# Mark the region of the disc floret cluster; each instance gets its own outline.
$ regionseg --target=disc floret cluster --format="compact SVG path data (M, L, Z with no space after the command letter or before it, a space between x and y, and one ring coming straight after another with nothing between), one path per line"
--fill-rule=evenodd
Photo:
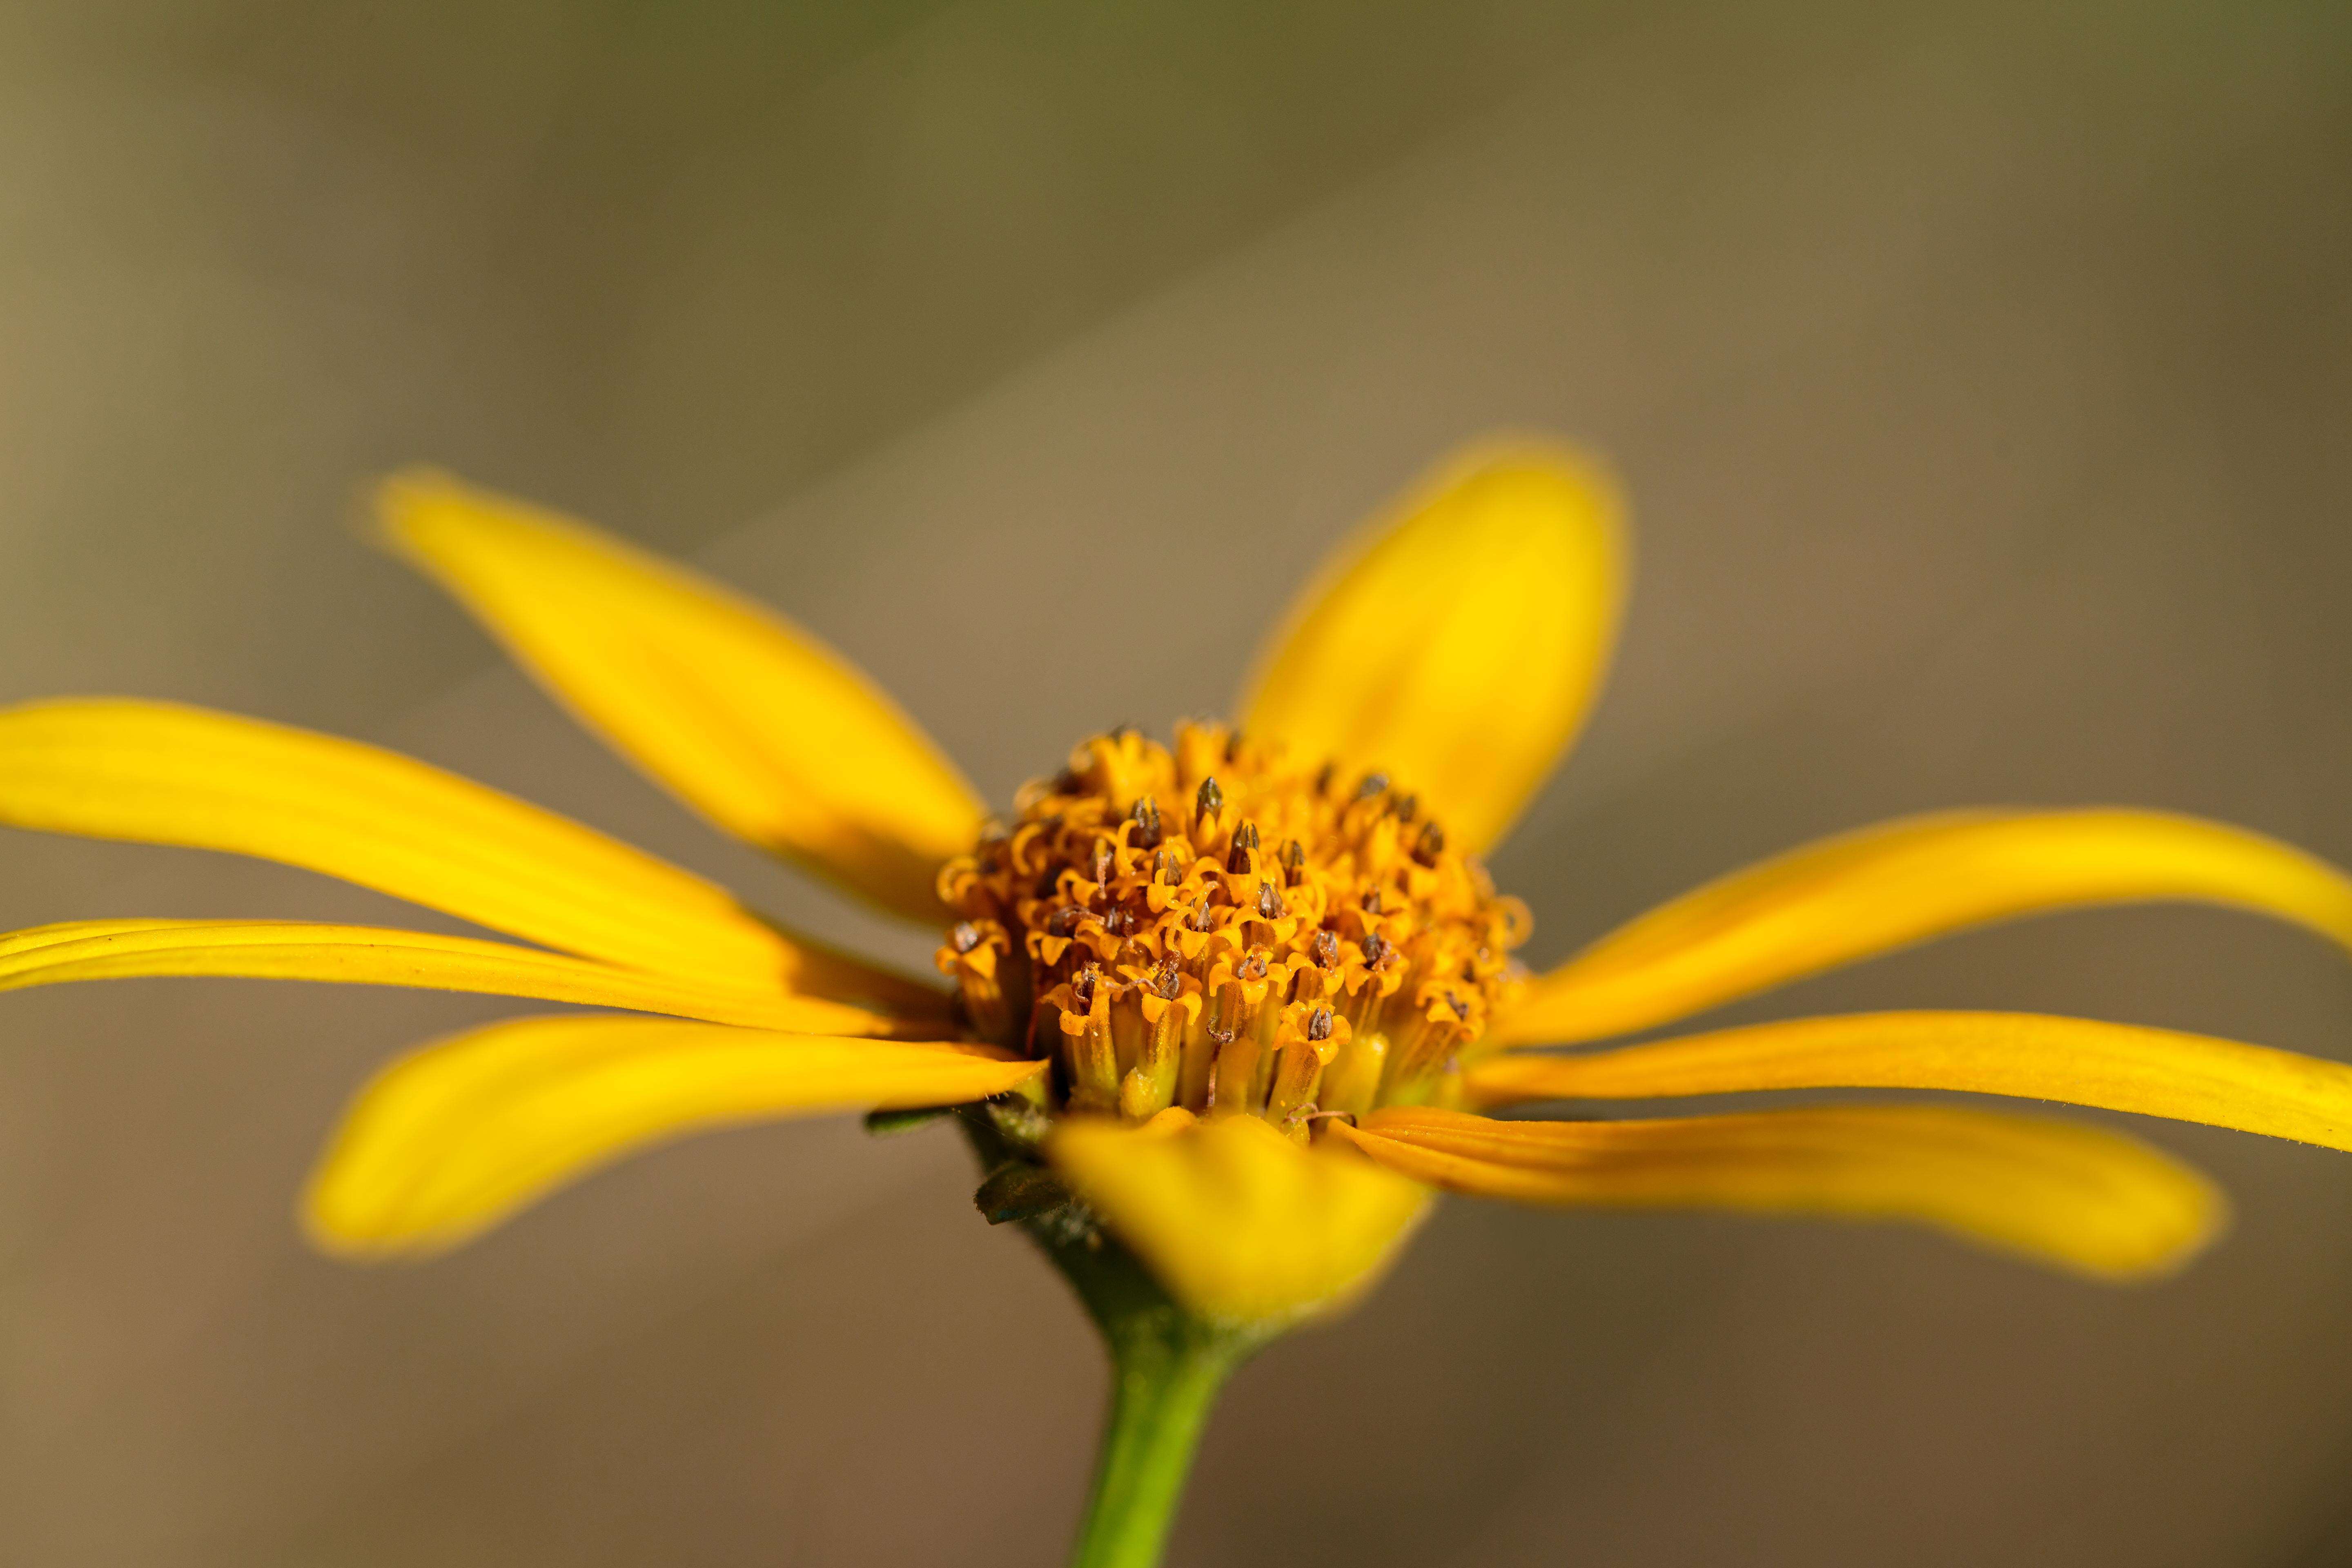
M959 918L938 953L975 1036L1055 1063L1048 1092L1058 1109L1146 1121L1174 1107L1199 1116L1252 1113L1305 1142L1318 1116L1453 1100L1456 1068L1523 977L1510 952L1530 931L1525 904L1497 895L1481 862L1448 846L1444 826L1386 776L1294 761L1284 750L1212 723L1180 725L1172 749L1125 727L1080 744L1063 771L1020 791L1013 825L990 824L975 851L943 868L939 890Z

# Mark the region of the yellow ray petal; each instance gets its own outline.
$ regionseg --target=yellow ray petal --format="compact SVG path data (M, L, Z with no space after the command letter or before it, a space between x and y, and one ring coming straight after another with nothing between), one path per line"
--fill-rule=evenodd
M1769 1089L1851 1087L1950 1089L2025 1097L2194 1121L2352 1152L2352 1066L2280 1050L2186 1033L2067 1017L1999 1013L1908 1012L1805 1018L1571 1056L1507 1052L1473 1065L1465 1078L1473 1101L1488 1106L1537 1100L1654 1098Z
M1042 1070L1043 1063L1009 1060L979 1047L782 1033L660 1019L573 1016L508 1021L458 1035L398 1058L359 1093L313 1176L304 1201L308 1230L324 1249L362 1257L424 1256L457 1245L543 1195L631 1152L699 1131L806 1114L967 1102L1008 1090Z
M1129 1129L1106 1120L1078 1118L1062 1124L1047 1146L1052 1164L1177 1298L1196 1311L1222 1318L1256 1321L1290 1320L1346 1304L1378 1277L1427 1205L1427 1192L1328 1142L1302 1149L1258 1117L1234 1116L1198 1123L1164 1112L1152 1125Z
M878 1036L907 1028L890 1016L830 1000L675 979L552 952L474 939L388 929L298 921L173 920L79 921L0 934L0 991L58 983L161 976L245 977L391 985L495 994L604 1006L766 1028L835 1035Z
M651 775L725 828L807 865L894 910L927 921L940 915L932 880L941 861L971 848L983 810L970 786L904 713L842 658L783 618L696 575L571 520L419 469L387 481L379 496L386 533L398 551L457 597L562 703Z
M205 710L125 699L39 701L0 710L0 823L25 828L243 853L320 871L538 942L624 965L745 986L773 987L822 967L829 978L844 965L811 958L709 882L567 819L430 766L371 746Z
M1387 773L1430 805L1460 844L1480 850L1500 839L1580 730L1606 671L1629 570L1615 487L1588 462L1559 450L1526 446L1472 452L1450 467L1398 517L1381 521L1328 565L1293 605L1283 629L1265 649L1241 710L1244 729L1284 739L1304 754Z
M1706 885L1634 920L1543 977L1492 1036L1500 1043L1570 1043L1645 1028L1846 963L1972 925L2077 906L2184 900L2232 906L2296 922L2352 948L2352 877L2299 850L2248 830L2168 814L2119 808L2039 812L1956 812L1897 820L1804 847Z
M1465 1194L1562 1205L1722 1208L1747 1212L1915 1222L2089 1276L2125 1282L2174 1270L2217 1235L2228 1212L2222 1196L2200 1173L2138 1141L2097 1128L2045 1119L1929 1106L1843 1106L1670 1121L1512 1122L1436 1110L1382 1110L1341 1134L1403 1174Z

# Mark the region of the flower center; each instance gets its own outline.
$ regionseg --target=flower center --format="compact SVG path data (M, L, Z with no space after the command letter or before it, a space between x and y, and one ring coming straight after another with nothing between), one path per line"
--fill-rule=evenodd
M1145 1120L1174 1105L1199 1114L1255 1113L1304 1138L1309 1116L1447 1098L1453 1066L1523 973L1508 955L1530 931L1525 905L1496 895L1481 862L1448 846L1443 827L1384 776L1293 763L1279 750L1215 725L1181 724L1172 751L1126 727L1081 744L1061 774L1023 787L1014 825L990 824L974 851L943 868L939 890L960 919L938 953L976 1037L1056 1061L1051 1093L1058 1108Z

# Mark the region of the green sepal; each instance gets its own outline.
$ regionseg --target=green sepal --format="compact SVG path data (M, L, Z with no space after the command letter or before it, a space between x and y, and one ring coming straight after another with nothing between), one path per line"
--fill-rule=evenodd
M952 1114L954 1107L942 1106L896 1110L878 1110L866 1113L862 1120L865 1132L874 1136L890 1136L926 1125Z

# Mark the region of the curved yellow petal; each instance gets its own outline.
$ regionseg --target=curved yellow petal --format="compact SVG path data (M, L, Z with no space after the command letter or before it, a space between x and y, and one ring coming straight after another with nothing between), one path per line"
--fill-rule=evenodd
M1481 850L1501 838L1580 730L1604 678L1630 570L1616 489L1590 462L1559 450L1529 445L1474 451L1450 466L1397 517L1381 521L1310 583L1265 650L1241 709L1243 728L1282 739L1303 754L1386 773L1427 802L1461 845Z
M501 1022L427 1046L395 1061L359 1092L313 1176L303 1202L308 1231L323 1249L362 1258L418 1257L452 1247L547 1194L629 1153L699 1131L806 1114L967 1102L1007 1091L1042 1070L1043 1063L1008 1060L978 1047L783 1033L662 1019L570 1016Z
M2088 1276L2124 1282L2173 1271L2216 1237L2227 1219L2226 1201L2200 1173L2138 1141L2101 1129L2057 1121L1943 1107L1844 1106L1715 1117L1642 1121L1506 1121L1436 1110L1383 1110L1341 1133L1381 1162L1415 1179L1475 1195L1577 1206L1719 1208L1757 1213L1913 1222Z
M1930 1089L2011 1095L2171 1118L2352 1151L2352 1066L2225 1039L2105 1022L2035 1015L1958 1012L1904 1012L1803 1018L1606 1050L1572 1054L1504 1053L1471 1066L1465 1078L1472 1100L1487 1107L1537 1100L1655 1098L1768 1089L1833 1088Z
M386 534L397 551L457 597L553 696L649 774L726 829L802 862L896 910L927 921L940 915L933 881L940 863L972 847L983 812L970 785L902 711L845 660L787 620L708 581L569 519L419 469L386 481L378 497Z
M1903 819L1823 840L1720 879L1633 921L1541 978L1491 1037L1502 1044L1570 1043L1646 1028L1838 965L1969 926L2072 907L2161 900L2201 901L2232 906L2302 924L2352 949L2352 878L2325 862L2267 837L2221 824L2147 810L1958 811Z
M1428 1205L1428 1192L1327 1141L1303 1149L1261 1119L1241 1115L1199 1122L1165 1113L1152 1123L1134 1129L1103 1119L1076 1118L1061 1124L1046 1146L1051 1163L1180 1301L1210 1317L1253 1321L1286 1321L1337 1308L1354 1299L1378 1277Z
M237 852L316 870L550 946L635 968L771 989L805 966L805 956L713 884L572 821L414 760L361 743L201 709L129 700L68 700L0 709L0 824L39 830Z
M0 991L58 983L162 976L242 977L389 985L494 994L617 1008L763 1028L837 1035L877 1036L919 1027L847 1004L805 996L683 981L566 955L471 938L377 928L301 921L174 920L79 921L0 934Z

